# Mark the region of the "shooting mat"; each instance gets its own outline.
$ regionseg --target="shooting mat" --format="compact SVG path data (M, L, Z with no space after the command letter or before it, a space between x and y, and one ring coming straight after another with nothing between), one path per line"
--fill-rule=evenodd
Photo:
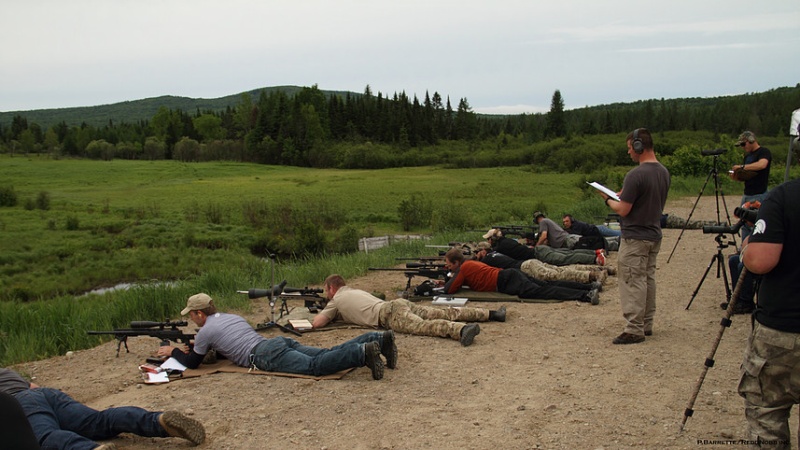
M329 375L319 377L310 375L276 372L268 372L255 369L251 371L247 368L238 366L229 360L219 360L215 363L211 364L204 364L196 369L188 369L184 372L182 377L169 380L171 381L192 378L218 373L240 373L260 375L267 375L285 377L302 378L318 380L336 380L341 379L354 368L345 370Z

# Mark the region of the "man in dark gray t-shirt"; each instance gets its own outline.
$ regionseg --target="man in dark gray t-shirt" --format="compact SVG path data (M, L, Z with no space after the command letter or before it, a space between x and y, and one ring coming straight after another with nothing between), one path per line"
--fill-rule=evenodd
M661 244L662 236L660 222L670 185L670 173L656 158L651 133L643 128L638 128L629 134L626 141L629 157L639 165L627 173L618 201L601 192L607 205L621 217L621 237L619 253L619 272L625 279L619 283L622 310L626 325L622 334L613 339L613 344L630 344L642 342L653 332L653 323L656 306L656 281L655 276L656 260Z

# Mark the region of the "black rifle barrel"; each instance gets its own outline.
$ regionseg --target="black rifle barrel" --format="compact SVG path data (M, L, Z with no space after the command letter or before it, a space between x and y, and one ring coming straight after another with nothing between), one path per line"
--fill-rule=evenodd
M130 321L130 328L153 328L158 327L162 328L167 327L179 327L188 325L188 321L167 321L163 322L149 321Z

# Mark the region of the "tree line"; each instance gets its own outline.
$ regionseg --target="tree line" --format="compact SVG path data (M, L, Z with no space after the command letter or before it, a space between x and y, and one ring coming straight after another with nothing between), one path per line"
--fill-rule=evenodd
M0 152L14 154L46 154L56 157L79 157L97 159L172 159L189 162L223 160L309 167L374 168L445 164L464 166L544 163L549 170L573 170L572 165L544 159L533 150L536 144L561 142L576 138L581 142L590 142L592 136L626 133L636 127L646 127L656 132L693 131L735 135L746 129L762 136L788 136L789 115L800 103L799 85L765 92L725 97L647 100L565 110L561 91L554 92L550 109L547 113L508 115L486 115L474 113L466 98L461 98L454 109L449 97L426 93L421 102L416 95L410 98L404 92L396 93L390 98L379 92L375 96L368 85L362 93L327 93L316 86L302 88L291 95L282 90L261 90L257 97L244 92L236 103L221 110L197 109L193 112L163 106L150 118L130 122L109 120L105 126L68 126L64 121L47 127L27 120L23 114L15 115L9 125L0 125Z

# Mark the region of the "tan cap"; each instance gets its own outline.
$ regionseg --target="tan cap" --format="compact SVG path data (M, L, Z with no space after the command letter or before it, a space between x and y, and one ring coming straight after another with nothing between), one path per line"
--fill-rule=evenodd
M483 235L483 239L489 239L498 238L502 236L502 232L498 229L490 229L487 233Z
M181 315L187 315L191 311L195 311L204 309L211 305L212 299L211 297L204 293L199 293L188 298L187 305L181 312Z

